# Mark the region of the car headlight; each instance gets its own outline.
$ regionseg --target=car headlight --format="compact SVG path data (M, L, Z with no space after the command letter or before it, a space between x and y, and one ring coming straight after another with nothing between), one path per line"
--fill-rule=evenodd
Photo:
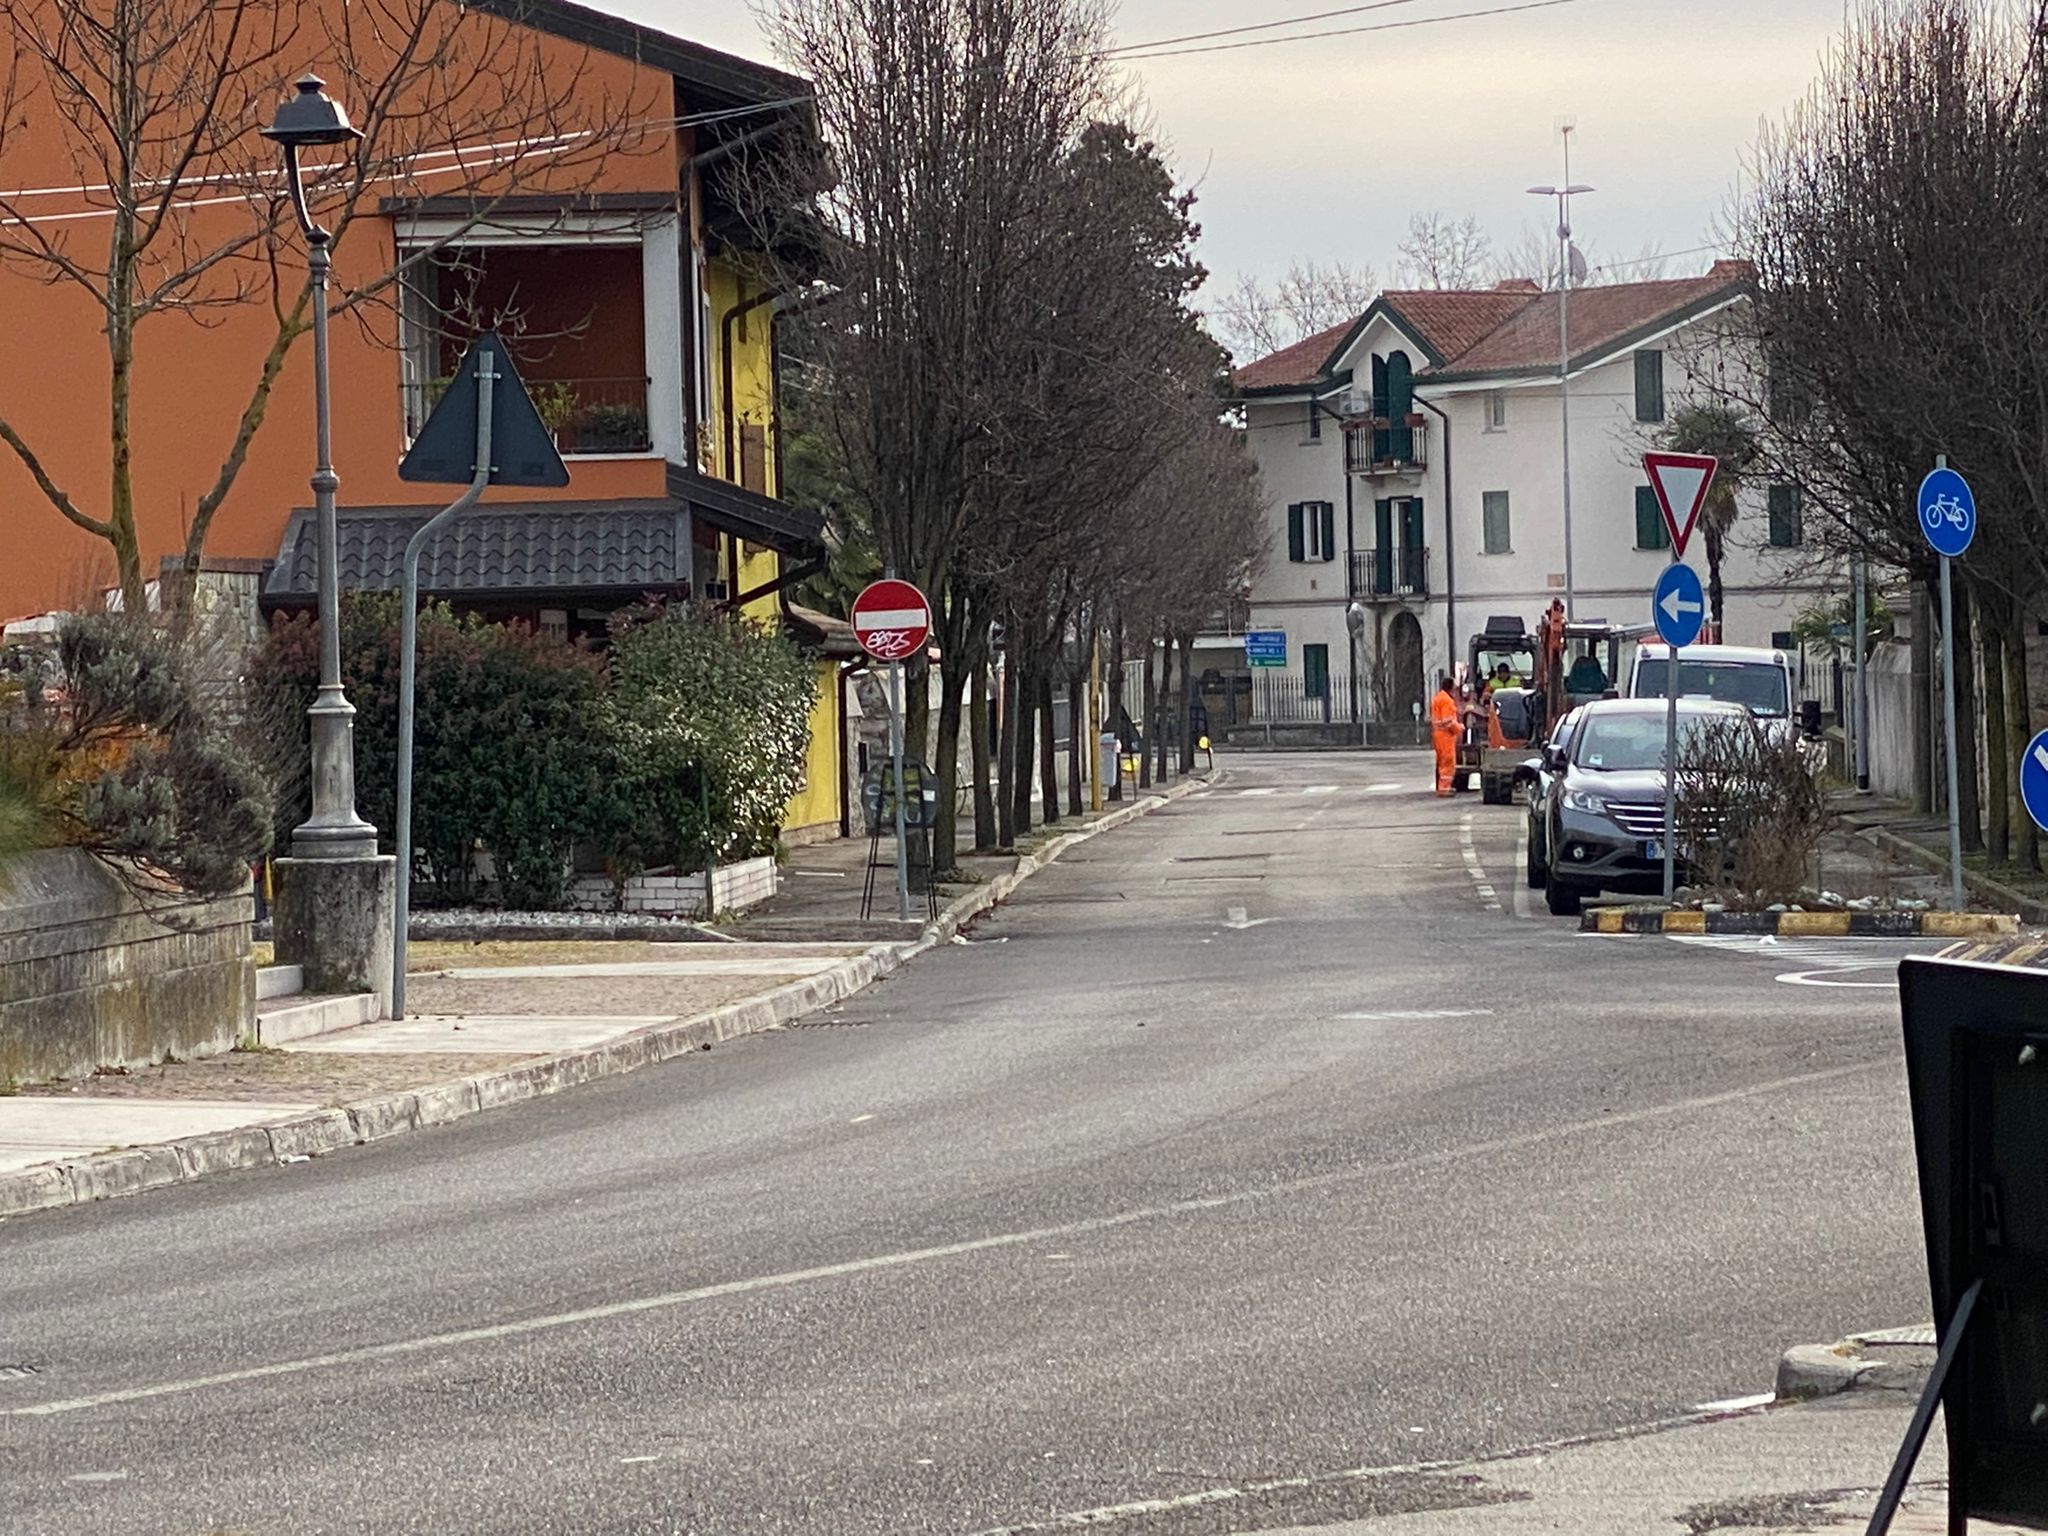
M1567 809L1595 815L1605 815L1607 807L1603 801L1589 791L1578 789L1570 789L1563 794L1563 802Z

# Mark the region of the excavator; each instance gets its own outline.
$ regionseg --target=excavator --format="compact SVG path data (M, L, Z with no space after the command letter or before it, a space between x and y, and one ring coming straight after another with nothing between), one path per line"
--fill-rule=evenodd
M1484 688L1503 662L1509 667L1510 681L1484 695L1481 716L1469 720L1459 744L1457 782L1461 788L1477 773L1485 804L1511 804L1518 778L1531 751L1547 738L1554 724L1573 708L1602 697L1621 685L1623 645L1639 640L1650 627L1567 621L1562 600L1553 600L1532 634L1518 616L1490 616L1484 629L1471 637L1468 647L1469 676L1475 688Z

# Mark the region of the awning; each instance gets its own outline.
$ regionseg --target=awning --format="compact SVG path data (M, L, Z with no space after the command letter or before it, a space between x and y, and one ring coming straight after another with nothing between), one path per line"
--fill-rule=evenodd
M667 492L686 504L692 516L730 535L799 559L817 558L824 553L823 537L824 523L822 515L719 479L711 478L672 462L667 466Z

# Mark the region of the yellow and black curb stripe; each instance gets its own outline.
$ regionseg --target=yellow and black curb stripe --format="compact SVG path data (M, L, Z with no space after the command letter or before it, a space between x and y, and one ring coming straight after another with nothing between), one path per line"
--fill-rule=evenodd
M2014 915L1987 913L1856 911L1710 912L1638 906L1593 908L1582 913L1581 932L1603 934L1686 934L1769 935L1789 937L1912 937L1984 938L2016 936L2019 921Z

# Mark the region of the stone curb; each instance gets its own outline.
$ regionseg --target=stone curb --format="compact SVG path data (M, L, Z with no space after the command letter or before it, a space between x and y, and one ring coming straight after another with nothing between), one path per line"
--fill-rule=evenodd
M1965 887L1980 897L2009 908L2030 924L2048 924L2048 904L2032 899L1989 876L1966 868L1962 873ZM1890 854L1938 874L1946 875L1950 867L1946 855L1880 827L1853 828L1853 835Z
M1908 1341L1880 1334L1852 1336L1833 1345L1799 1345L1786 1350L1778 1361L1774 1392L1779 1401L1802 1401L1852 1391L1885 1390L1917 1395L1928 1380L1936 1350L1932 1342Z
M1581 913L1580 932L1602 934L1694 934L1773 935L1788 937L1934 937L1963 938L2016 935L2019 919L2011 914L1924 912L1709 912L1648 907L1607 907Z
M654 1025L600 1045L565 1052L495 1071L308 1113L263 1126L248 1126L0 1173L0 1217L124 1196L229 1170L284 1164L427 1127L631 1071L724 1041L777 1028L851 996L950 938L962 927L1009 897L1022 882L1056 860L1066 850L1218 780L1213 771L1122 807L1081 830L1054 838L1035 853L1020 858L1018 868L950 901L913 942L903 947L877 946L831 969L690 1018Z

